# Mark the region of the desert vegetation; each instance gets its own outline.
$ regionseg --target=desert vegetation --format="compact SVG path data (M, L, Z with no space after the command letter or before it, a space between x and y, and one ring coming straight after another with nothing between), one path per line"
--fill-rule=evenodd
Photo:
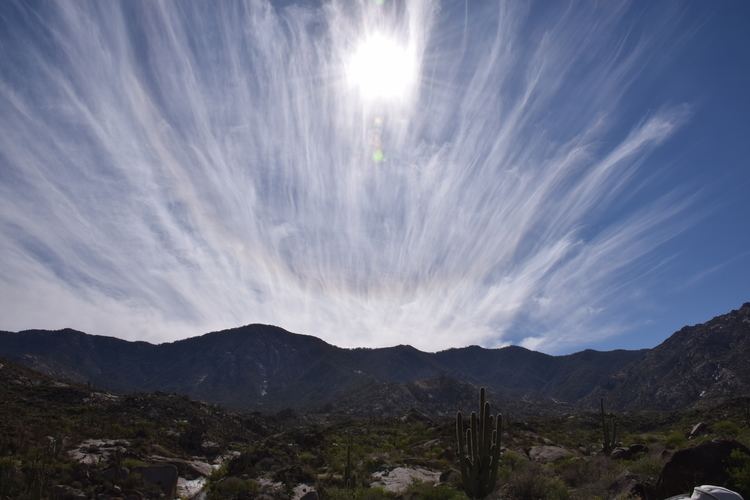
M349 417L335 412L300 415L291 410L268 414L233 412L168 393L118 395L60 381L4 361L0 370L0 499L78 498L115 497L134 499L175 497L190 498L202 491L208 498L448 499L472 498L538 499L654 498L665 466L682 450L725 442L724 484L746 495L750 492L750 428L746 417L747 399L732 400L715 407L674 412L619 413L617 417L618 436L603 444L602 411L585 410L543 415L515 415L500 426L500 417L490 418L489 402L483 401L479 415L462 422L409 410L399 417ZM469 478L484 477L482 489L468 486L458 457L481 452L488 458L500 452L500 460L476 463L498 464L496 474L493 467L465 471ZM457 427L466 448L458 450Z

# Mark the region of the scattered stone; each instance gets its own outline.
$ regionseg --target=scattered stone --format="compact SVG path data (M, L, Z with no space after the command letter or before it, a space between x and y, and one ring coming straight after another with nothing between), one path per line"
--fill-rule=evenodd
M221 448L218 443L211 441L207 440L202 442L201 447L203 452L207 454L214 455L220 452Z
M100 439L90 439L82 442L75 448L69 451L68 454L72 459L82 464L95 465L109 461L112 454L119 453L124 453L130 445L130 442L126 440Z
M691 491L696 484L726 484L729 479L728 470L731 466L730 455L734 450L739 450L745 453L750 453L749 449L737 441L731 440L713 440L694 447L677 451L662 470L656 486L659 498L664 498Z
M535 446L529 449L528 455L531 460L541 463L549 463L573 456L573 453L566 449L561 447L544 445L545 446Z
M420 467L397 467L391 470L379 471L372 474L372 485L383 487L387 492L396 493L403 493L414 481L418 481L429 484L435 484L439 482L441 473L439 472Z

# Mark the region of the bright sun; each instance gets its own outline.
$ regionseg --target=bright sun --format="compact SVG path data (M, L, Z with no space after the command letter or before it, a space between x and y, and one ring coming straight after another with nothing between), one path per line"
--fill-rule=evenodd
M417 79L417 64L413 49L401 44L396 40L380 34L375 34L364 39L357 45L351 55L346 68L347 83L357 88L363 99L368 100L394 100L401 99L410 93Z

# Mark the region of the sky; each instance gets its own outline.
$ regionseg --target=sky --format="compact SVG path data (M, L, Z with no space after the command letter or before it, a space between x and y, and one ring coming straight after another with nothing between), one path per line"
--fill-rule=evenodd
M40 1L5 0L0 9L0 330L72 328L126 339L164 342L251 323L270 323L345 347L408 344L429 351L474 344L492 348L512 344L556 354L580 350L653 347L683 325L702 322L750 301L750 5L746 2L635 2L287 1L282 2Z

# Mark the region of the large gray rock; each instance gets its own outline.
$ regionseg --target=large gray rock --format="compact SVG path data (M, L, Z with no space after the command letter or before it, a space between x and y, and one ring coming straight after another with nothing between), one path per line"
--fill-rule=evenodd
M535 446L529 449L528 455L531 460L541 463L549 463L574 456L572 452L564 448L556 446L542 445L544 446Z
M693 426L689 434L688 439L692 439L700 435L705 433L708 429L707 425L703 422L699 422Z
M404 492L413 482L417 481L429 484L435 484L439 482L441 473L439 472L420 467L397 467L391 470L381 471L372 474L372 485L383 487L387 492L396 493L396 494Z
M173 498L176 496L178 477L178 468L171 464L153 464L145 466L134 467L131 473L140 475L145 483L158 486L168 498Z
M728 470L731 466L730 455L733 451L738 450L750 454L750 450L742 444L732 440L713 440L694 447L677 451L663 468L656 486L658 497L665 498L691 491L695 485L706 484L727 484L729 477Z
M118 440L114 439L89 439L82 442L76 447L68 452L70 458L80 463L88 465L97 465L108 462L113 454L124 454L130 445L129 441L122 439Z

